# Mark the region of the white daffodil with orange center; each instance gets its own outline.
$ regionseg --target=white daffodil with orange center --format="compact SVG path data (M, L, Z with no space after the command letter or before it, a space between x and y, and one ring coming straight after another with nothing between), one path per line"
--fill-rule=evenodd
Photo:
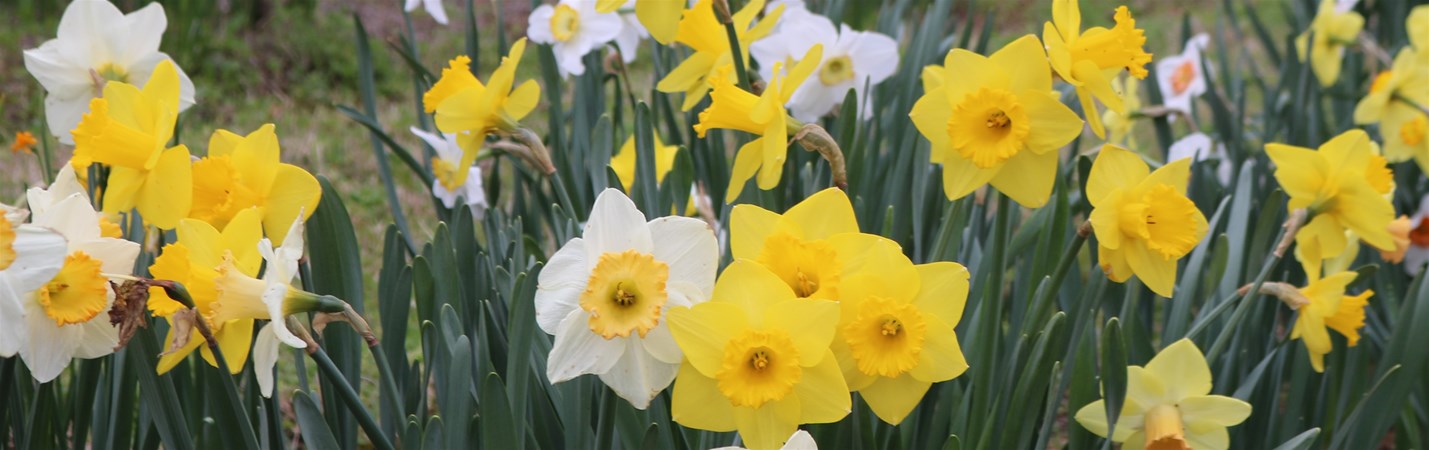
M1326 87L1333 85L1338 79L1341 69L1342 61L1347 48L1356 45L1356 40L1364 26L1364 17L1351 10L1357 1L1322 0L1310 27L1296 38L1295 43L1298 56L1302 62L1308 62L1320 85Z
M1038 207L1045 203L1050 195L1059 159L1057 150L1080 134L1083 122L1061 102L1052 87L1051 73L1041 44L1035 36L1027 35L1009 44L988 58L959 48L950 51L945 59L936 89L926 92L915 104L910 114L920 133L932 143L930 161L943 165L944 190L949 199L960 199L988 183L1023 206Z
M615 13L597 11L596 0L562 0L555 5L542 5L534 9L528 18L527 36L534 42L551 45L555 56L558 68L563 77L584 75L585 67L583 61L584 56L618 37L622 28L622 19ZM633 54L634 49L628 49Z
M218 130L211 135L207 156L193 163L193 194L194 204L189 217L204 221L219 229L225 228L235 215L250 208L259 209L264 232L274 243L282 244L291 225L296 220L307 220L321 200L322 188L317 179L305 169L281 161L281 150L274 124L266 124L244 137L226 130Z
M1230 448L1230 438L1227 428L1243 422L1251 413L1252 405L1235 398L1210 394L1212 387L1212 374L1201 351L1189 340L1183 339L1166 347L1144 366L1126 366L1126 396L1110 440L1122 444L1122 449L1169 450L1224 450ZM1076 421L1088 430L1100 436L1107 437L1109 425L1103 399L1083 406L1075 415Z
M431 192L448 208L454 208L459 197L468 205L477 217L481 217L488 205L482 182L482 172L479 166L474 164L464 168L460 165L463 160L463 152L458 143L456 134L448 133L433 134L412 126L410 131L432 148L436 154L431 160L434 179Z
M799 299L783 280L758 263L741 259L726 268L715 285L712 300L695 306L675 308L669 313L672 333L687 357L675 382L671 411L672 419L687 427L721 432L738 430L746 446L754 450L776 449L803 423L833 423L848 415L852 402L836 357L830 349L839 315L839 305L826 300Z
M71 133L89 107L91 99L101 96L107 82L114 81L145 87L159 61L172 61L159 47L167 26L167 20L162 4L152 3L136 11L124 14L108 0L76 0L67 6L59 22L56 38L23 52L25 67L46 90L45 111L49 130L64 144L76 144ZM195 103L195 88L189 78L176 67L179 90L178 111L185 110Z
M1081 30L1081 16L1078 0L1053 0L1053 20L1044 24L1043 39L1051 66L1061 78L1073 86L1080 100L1084 115L1097 136L1104 137L1105 133L1093 98L1122 115L1128 111L1111 82L1123 69L1137 79L1144 79L1149 72L1143 67L1152 60L1152 55L1144 50L1146 39L1144 30L1136 28L1136 23L1127 6L1119 6L1114 13L1115 26L1109 29L1097 27Z
M896 245L876 246L862 261L860 269L843 281L839 301L841 309L839 328L832 346L850 390L858 392L878 417L889 424L898 425L923 398L932 384L955 378L968 368L954 330L961 317L969 286L969 273L965 267L947 261L914 266Z
M767 37L750 45L750 53L759 63L764 80L773 79L773 68L778 62L790 67L817 44L823 49L816 74L807 81L790 87L797 88L787 102L792 117L803 122L813 122L834 110L844 99L849 89L854 91L861 117L868 117L872 110L871 105L866 102L866 87L876 86L894 74L899 63L898 43L888 36L874 32L857 31L845 24L838 28L826 17L812 13L803 8L790 8L785 11L778 29Z
M32 287L29 279L0 293L11 298L0 299L0 303L17 303L23 306L23 326L16 328L6 321L7 332L0 334L6 341L0 348L10 349L18 346L20 355L38 382L49 382L61 374L73 358L92 359L112 354L118 342L117 328L111 326L107 312L115 298L108 279L112 275L128 276L141 249L138 244L120 239L102 236L101 218L83 194L75 193L46 206L44 213L35 213L32 226L52 230L62 236L65 242L63 262L53 277L26 291L12 290L17 287ZM16 342L11 334L23 334L23 342Z
M13 357L27 343L26 308L25 296L42 288L60 272L66 261L67 242L64 236L53 230L31 224L21 223L25 211L1 205L6 217L0 217L0 357Z
M210 224L194 219L183 219L176 230L177 241L165 246L150 268L152 278L179 282L186 288L202 320L207 320L214 312L213 304L218 300L216 280L226 261L231 261L232 267L250 277L257 275L262 261L259 251L259 243L262 237L261 213L258 208L249 208L238 213L229 220L221 232ZM222 322L210 321L209 325L231 372L238 374L247 362L253 337L253 318L244 318ZM196 349L201 349L201 355L211 366L218 367L211 351L197 329L192 329L185 345L173 349L177 327L171 327L165 340L164 351L157 365L157 373L166 373ZM183 308L182 304L168 296L164 289L151 286L148 306L155 316L168 317Z
M814 194L781 215L753 205L739 204L732 209L730 221L731 235L730 247L734 259L747 259L763 265L785 282L798 298L841 301L843 277L857 271L870 248L892 245L896 249L896 244L873 235L860 233L851 203L844 192L836 188L829 188Z
M180 109L180 78L172 61L163 60L154 68L152 76L142 89L130 84L115 81L104 84L104 97L90 100L90 108L73 132L76 145L71 165L77 171L85 171L91 163L100 163L111 167L102 203L105 214L125 213L136 209L147 224L166 230L174 228L181 219L189 214L192 201L192 170L189 150L183 145L169 146Z
M1178 260L1188 254L1207 233L1208 227L1205 217L1185 193L1189 177L1190 160L1183 159L1169 163L1153 172L1135 153L1107 144L1101 150L1088 177L1086 195L1093 207L1090 217L1099 245L1100 264L1109 279L1122 283L1134 274L1157 295L1170 298L1173 294Z
M1231 178L1234 172L1233 163L1228 157L1224 143L1215 142L1210 136L1200 132L1194 132L1183 137L1172 144L1166 158L1168 163L1184 159L1191 159L1195 165L1205 162L1213 162L1217 164L1216 175L1222 186L1230 186Z
M1163 103L1166 108L1186 114L1190 114L1192 110L1192 101L1206 91L1205 72L1202 66L1202 53L1208 45L1210 37L1203 33L1193 37L1186 42L1180 54L1166 57L1157 63L1157 80L1163 99ZM1172 115L1168 119L1175 121L1176 116Z
M702 220L680 217L663 217L648 221L630 199L616 189L606 189L597 198L581 237L570 240L553 255L539 275L535 306L539 327L556 338L547 363L547 376L551 383L560 383L584 374L593 374L636 408L642 409L674 379L683 356L666 323L667 311L707 301L713 288L718 261L718 245L712 231Z

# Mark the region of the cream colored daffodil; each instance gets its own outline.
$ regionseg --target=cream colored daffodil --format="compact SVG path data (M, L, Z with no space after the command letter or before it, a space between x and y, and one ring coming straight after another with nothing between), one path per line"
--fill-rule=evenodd
M710 298L718 265L718 244L709 226L699 219L672 216L647 221L631 200L616 189L606 189L597 198L581 236L566 243L550 259L539 276L535 305L539 327L556 338L547 362L547 376L551 383L560 383L584 374L593 374L636 408L643 409L674 380L683 357L666 321L668 311L702 303Z
M1212 374L1201 351L1189 340L1183 339L1166 347L1145 366L1126 366L1126 396L1110 440L1121 443L1124 450L1188 449L1193 450L1224 450L1230 447L1228 428L1244 421L1252 412L1252 405L1235 398L1210 394L1212 387ZM1109 427L1104 399L1083 406L1075 415L1076 421L1088 430L1100 436L1107 437ZM1120 370L1114 367L1103 370Z

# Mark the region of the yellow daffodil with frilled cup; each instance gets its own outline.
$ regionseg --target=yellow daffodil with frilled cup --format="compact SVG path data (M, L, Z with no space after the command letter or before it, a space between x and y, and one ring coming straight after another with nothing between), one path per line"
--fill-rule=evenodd
M1166 347L1144 366L1126 366L1126 396L1110 440L1121 444L1127 450L1187 449L1192 450L1224 450L1230 447L1228 428L1243 422L1251 413L1252 405L1235 398L1210 394L1212 387L1212 375L1202 352L1189 339L1183 339ZM1088 430L1106 438L1109 426L1103 399L1083 406L1075 415L1076 421Z
M44 213L34 213L32 226L53 230L64 238L63 263L53 277L28 291L0 290L0 304L21 304L23 325L0 335L6 342L0 344L0 350L18 347L20 355L36 381L43 383L56 379L74 358L91 359L112 354L118 341L118 331L110 324L107 312L113 303L114 293L109 282L111 276L129 276L140 251L139 244L102 235L101 217L84 194L75 193L41 206ZM31 191L31 205L50 200L36 193L44 191L37 188ZM32 287L32 280L24 280L21 287ZM15 325L6 320L6 329Z
M177 241L167 245L149 268L153 278L179 282L186 288L199 315L198 320L208 320L214 313L213 303L218 299L217 280L226 262L230 262L233 269L251 277L257 276L263 260L259 252L259 243L262 238L261 211L255 207L237 212L221 231L205 222L194 219L183 219L176 230ZM217 341L231 371L239 374L247 361L253 336L253 318L243 318L222 322L211 321L208 325ZM174 341L184 339L174 333L179 327L171 327L157 369L159 373L166 373L206 341L197 329L190 329L188 339L175 349ZM151 286L148 306L155 316L168 317L185 307L169 296L163 288ZM203 344L201 355L210 365L217 366L210 349Z
M551 258L539 276L535 305L537 321L542 330L556 337L547 364L547 376L551 383L560 383L584 374L593 374L636 408L643 409L674 380L683 356L666 321L669 311L705 302L711 296L718 264L718 242L706 222L684 217L663 217L648 221L630 199L616 189L607 189L598 196L581 236L566 243Z
M941 86L925 93L914 106L910 115L920 133L932 143L930 160L943 166L944 191L949 199L957 200L988 183L1026 208L1044 205L1051 193L1059 159L1057 150L1080 134L1083 123L1071 109L1061 103L1052 87L1051 70L1041 44L1035 36L1026 35L987 57L962 49L952 49L944 60Z
M1329 331L1333 330L1345 337L1349 347L1357 346L1360 337L1359 331L1364 325L1366 308L1374 290L1366 290L1356 295L1346 295L1348 285L1354 282L1358 274L1352 271L1339 271L1322 277L1307 267L1308 285L1298 288L1282 283L1269 283L1261 289L1275 295L1284 303L1297 312L1290 338L1303 340L1312 366L1316 372L1324 372L1324 356L1334 350Z
M175 228L179 220L189 215L192 199L192 172L189 149L182 145L168 147L180 109L180 79L173 62L165 60L158 63L143 89L123 82L111 81L104 85L104 97L90 100L89 109L73 132L76 144L75 155L71 163L77 171L84 171L91 162L111 166L103 202L103 211L107 214L121 213L136 209L147 224L166 230Z
M914 265L896 245L875 246L861 262L860 268L842 281L839 296L841 311L839 326L832 348L851 391L857 391L877 416L885 422L896 425L902 422L922 399L933 383L947 381L960 375L968 368L954 330L962 315L969 287L969 272L960 264L945 262Z
M1344 231L1349 230L1370 245L1382 250L1394 250L1394 241L1387 228L1394 219L1394 208L1386 196L1393 190L1393 174L1386 166L1385 160L1377 154L1375 145L1363 130L1350 130L1326 142L1316 150L1275 143L1267 144L1265 150L1276 166L1274 176L1290 198L1287 205L1290 210L1305 209L1312 217L1295 235L1296 253L1309 268L1318 271L1320 262L1340 255L1351 244Z
M1339 77L1346 48L1354 45L1364 25L1364 17L1351 10L1356 1L1321 0L1310 28L1298 36L1295 41L1297 53L1302 62L1307 61L1321 86L1327 87L1335 84Z
M1128 111L1118 90L1113 88L1112 80L1123 70L1139 80L1149 75L1144 66L1152 60L1152 55L1144 50L1146 40L1145 31L1136 27L1136 23L1127 6L1119 6L1114 14L1115 25L1111 28L1094 27L1086 30L1081 30L1081 13L1078 0L1053 0L1052 21L1045 23L1042 36L1052 68L1063 79L1074 87L1080 100L1084 115L1097 137L1105 137L1105 132L1100 115L1093 100L1095 98L1111 110L1123 115Z
M803 423L834 423L850 413L851 398L837 360L830 348L840 316L839 304L824 299L800 299L784 280L757 262L740 259L727 267L716 282L711 300L688 308L678 307L669 312L670 329L686 358L675 381L671 410L672 419L687 427L715 431L738 431L748 449L776 449Z
M281 244L294 220L307 220L320 201L322 192L320 184L314 176L300 167L281 162L279 141L273 124L266 124L244 137L225 130L218 130L210 138L208 156L193 163L194 182L193 187L194 206L189 216L208 223L217 229L224 229L237 214L250 208L257 208L265 232L273 242Z
M734 259L747 259L763 265L786 283L797 297L841 300L842 277L862 263L865 253L875 246L896 244L873 235L860 233L851 202L842 190L831 188L819 192L790 208L782 215L753 205L741 204L733 207L730 218L730 249Z
M5 205L0 205L8 214L0 219L0 357L13 357L27 343L26 322L26 303L23 298L14 294L35 292L46 286L61 270L66 261L67 243L65 236L51 229L21 222L24 211L10 208Z
M699 122L693 127L702 139L710 129L728 129L739 130L760 136L738 148L724 202L731 203L739 196L748 180L757 176L756 183L763 190L773 189L780 181L789 146L788 137L802 127L801 123L789 116L784 106L799 86L821 62L822 46L816 44L799 62L791 67L787 75L782 74L781 63L775 63L774 76L761 94L756 95L736 86L728 74L720 74L709 82L714 86L711 105L699 114Z
M667 93L685 93L681 109L687 112L701 101L713 86L713 79L723 71L733 67L733 57L731 53L731 42L722 23L715 13L713 0L699 0L682 14L674 40L689 47L695 51L657 83L656 90ZM741 50L742 63L747 67L750 54L748 50L750 43L768 36L783 11L782 5L751 27L764 4L764 0L752 0L731 16ZM797 83L790 88L790 94L797 87ZM737 74L730 74L731 79L737 78ZM647 2L665 0L641 0Z
M458 143L464 153L459 168L472 166L488 134L497 131L509 134L519 132L519 121L533 110L539 101L541 87L532 80L528 80L513 89L516 70L524 53L526 42L524 38L517 41L484 85L470 70L470 57L459 56L451 60L448 67L443 69L440 78L423 96L423 104L426 112L435 114L436 127L442 132L456 134ZM459 185L465 183L466 172L458 170L452 184ZM544 148L539 152L544 155Z
M1183 159L1171 162L1153 172L1136 154L1116 146L1104 145L1096 159L1087 180L1086 195L1093 207L1089 218L1098 241L1100 265L1112 281L1124 282L1134 274L1157 295L1170 298L1173 294L1178 261L1192 250L1206 234L1208 226L1204 215L1186 195L1191 160Z

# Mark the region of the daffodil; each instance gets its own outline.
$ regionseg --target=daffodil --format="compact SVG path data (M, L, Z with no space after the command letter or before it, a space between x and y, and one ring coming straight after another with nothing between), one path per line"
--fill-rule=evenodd
M642 40L650 36L650 32L641 23L638 13L632 12L637 6L636 0L626 0L623 6L616 7L619 12L622 25L620 31L613 41L620 50L624 62L628 64L636 61L639 44ZM655 13L668 17L667 27L672 39L678 22L678 18L682 8L679 2L647 2L647 9L651 3L663 4L665 11ZM597 12L610 12L614 10L601 10L608 3L618 3L618 1L601 0L597 4Z
M52 278L42 281L37 288L21 291L13 287L31 287L32 280L25 280L25 286L12 286L11 290L0 291L0 303L20 303L23 307L24 325L19 328L25 339L17 343L10 337L0 347L11 348L18 346L20 355L38 382L48 382L58 377L73 358L90 359L112 354L118 342L117 329L110 325L108 311L115 297L109 282L109 275L129 275L141 248L138 244L120 239L102 236L100 217L83 194L76 193L47 206L44 213L34 213L33 226L53 230L63 237L65 244L61 266Z
M563 77L583 74L585 69L582 59L587 54L617 37L622 29L621 17L611 12L597 12L595 0L561 0L555 6L543 5L534 9L528 18L528 36L533 42L552 45L558 68Z
M233 268L245 275L252 277L257 275L262 262L258 244L263 235L259 208L251 208L238 212L221 232L208 223L193 219L183 219L176 230L177 242L166 245L150 267L152 278L179 282L188 290L202 321L214 313L213 304L218 298L216 283L220 267L224 266L226 257L232 261ZM231 371L235 374L239 373L247 360L253 335L253 318L245 318L222 322L210 322L208 325L217 341ZM176 327L171 327L164 346L166 350L158 364L158 373L166 373L197 348L202 348L201 354L208 363L217 367L211 352L197 329L192 329L185 345L175 349L172 344L181 337L175 335ZM156 316L168 317L183 308L179 302L169 297L163 288L152 287L147 305Z
M1110 145L1105 145L1095 161L1087 180L1086 195L1093 207L1089 218L1098 241L1100 265L1109 278L1117 282L1124 282L1134 274L1157 295L1170 298L1174 290L1177 262L1194 248L1206 234L1208 227L1205 217L1185 193L1189 177L1190 160L1176 160L1152 172L1135 153Z
M194 203L190 216L208 223L217 229L223 229L239 212L256 207L259 211L264 231L273 242L282 244L290 226L296 220L306 220L316 208L322 193L320 185L315 177L301 167L281 162L279 142L272 124L266 124L244 137L225 130L218 130L211 136L207 157L193 163L194 181L192 191Z
M1359 329L1364 326L1365 310L1374 291L1367 290L1357 295L1346 295L1345 290L1357 277L1357 272L1339 271L1320 278L1318 271L1307 268L1308 285L1298 289L1289 288L1281 297L1282 301L1298 313L1291 332L1291 339L1302 339L1308 352L1312 366L1316 372L1324 372L1323 358L1334 348L1328 332L1332 329L1345 337L1350 348L1356 346L1359 340Z
M0 357L13 357L27 342L25 296L42 288L59 273L66 260L67 244L65 237L53 230L34 225L20 223L19 218L25 215L21 212L14 212L0 218ZM10 207L3 207L9 213Z
M457 134L457 141L463 152L462 161L455 167L469 167L474 163L479 149L484 143L487 134L495 130L514 131L518 126L517 121L526 116L537 104L540 94L540 86L530 79L512 90L515 73L525 49L526 39L519 39L485 84L478 80L469 69L470 59L465 56L459 56L450 61L448 68L443 69L441 78L422 96L426 112L435 114L435 122L440 132ZM464 183L466 175L460 171L452 182L458 186Z
M719 76L720 72L733 67L731 44L723 25L715 15L713 0L699 0L685 12L679 21L675 41L690 47L694 52L659 81L656 87L659 92L685 94L681 110L688 111L701 101L713 86L713 79ZM752 0L732 16L743 60L747 67L750 44L767 36L782 12L782 8L766 15L757 25L751 26L764 4L764 0ZM651 28L652 34L660 41L659 33ZM645 3L664 0L640 0ZM651 22L641 19L650 28Z
M615 155L611 158L610 167L617 177L622 187L627 193L633 189L636 174L637 156L635 139L632 135L623 144ZM672 145L667 145L656 135L654 139L655 168L656 184L662 183L666 175L672 170L677 155L680 147Z
M597 0L596 10L602 13L613 12L623 7L629 8L633 2L635 15L642 30L648 30L648 34L653 37L661 44L668 44L675 40L685 2L677 0ZM631 56L627 56L627 62L631 61L636 48L622 45L622 52L629 52ZM637 24L626 19L627 28Z
M1213 161L1217 163L1216 175L1222 186L1229 186L1233 170L1232 163L1228 157L1224 144L1216 142L1209 136L1200 132L1194 132L1183 137L1172 144L1170 148L1166 159L1168 163L1184 159L1190 159L1196 162Z
M785 160L787 156L789 131L800 126L798 121L788 116L783 105L787 103L803 80L809 76L821 60L822 45L814 45L799 62L791 67L786 77L782 72L782 63L775 63L774 76L761 94L756 95L737 87L727 74L717 75L710 83L714 85L711 105L699 114L699 122L693 127L702 139L710 129L734 129L761 136L742 146L736 154L725 201L731 203L738 198L746 183L758 173L757 184L763 190L773 189L781 179Z
M1413 216L1409 217L1408 230L1404 232L1408 242L1402 257L1402 265L1405 271L1411 276L1418 276L1425 268L1426 263L1429 263L1429 194L1422 198L1417 210Z
M849 90L854 90L861 117L868 117L872 109L866 98L865 88L875 86L893 75L899 63L898 43L890 37L876 32L855 31L846 24L836 28L830 19L801 8L785 9L779 28L767 37L750 44L750 52L760 66L765 79L773 79L773 69L779 62L790 66L817 44L823 47L822 59L818 64L817 77L799 85L787 104L793 117L801 121L812 122L829 113L842 101Z
M1304 208L1314 217L1295 234L1297 253L1308 266L1316 267L1319 261L1331 258L1344 252L1350 243L1344 231L1349 230L1370 245L1383 250L1394 249L1394 243L1387 227L1394 218L1394 208L1386 197L1393 189L1393 176L1366 133L1361 130L1351 130L1337 136L1314 150L1275 143L1267 144L1265 150L1276 166L1275 177L1289 196L1288 209L1293 210Z
M1105 133L1093 98L1120 114L1125 114L1127 109L1110 81L1123 69L1137 79L1144 79L1149 72L1143 67L1152 60L1152 55L1144 50L1146 39L1144 30L1138 28L1128 8L1124 5L1117 8L1114 16L1115 24L1111 29L1096 27L1081 31L1081 17L1078 0L1053 0L1053 21L1044 23L1043 39L1052 68L1064 80L1073 86L1080 100L1084 115L1098 137L1104 137Z
M1333 0L1322 0L1309 29L1297 37L1295 43L1299 58L1303 61L1307 61L1322 86L1331 86L1338 80L1346 47L1353 45L1364 26L1364 18L1351 10L1354 2L1337 2Z
M441 0L406 0L404 6L404 11L409 12L416 10L420 6L438 23L444 25L448 25L448 19Z
M86 170L90 162L105 164L111 167L103 203L103 211L108 214L126 212L136 208L145 222L161 229L173 229L181 219L189 214L192 201L192 174L189 150L183 145L168 147L180 109L180 78L172 62L165 60L159 62L143 89L123 82L113 81L105 84L104 97L91 100L89 111L73 131L76 147L71 165L78 171Z
M1059 158L1057 150L1081 133L1082 122L1071 109L1062 104L1052 87L1051 74L1041 45L1035 36L1027 35L1007 45L988 58L959 48L951 50L944 61L940 86L925 93L915 104L910 114L920 133L932 143L930 161L943 164L944 191L949 199L959 199L988 183L1025 207L1042 206L1050 196Z
M809 433L803 430L798 430L785 441L779 450L818 450L817 444ZM743 447L729 446L727 447L721 447L711 450L747 450Z
M1209 394L1212 388L1212 374L1201 351L1189 339L1182 339L1163 349L1145 366L1127 366L1126 371L1126 396L1110 439L1121 444L1123 449L1165 449L1224 450L1230 447L1228 428L1244 421L1252 412L1251 405L1236 398ZM1106 438L1109 426L1104 399L1083 406L1075 415L1076 421L1089 431Z
M31 148L38 144L38 141L33 134L27 131L16 132L9 149L14 153L32 153Z
M933 383L955 378L968 368L954 330L961 317L969 286L969 272L961 265L949 262L939 262L914 266L896 245L879 247L885 250L869 252L860 270L842 281L839 298L841 310L838 333L832 346L850 390L858 392L878 417L889 424L898 425L923 398Z
M1397 162L1414 159L1422 170L1429 172L1429 113L1421 109L1425 105L1429 105L1429 4L1414 8L1405 25L1410 30L1411 46L1401 49L1393 61L1391 68L1377 75L1371 84L1369 92L1356 106L1354 117L1356 124L1378 123L1384 146L1384 155L1389 162Z
M107 0L77 0L68 5L60 20L56 38L45 42L37 48L24 51L25 67L46 90L45 111L49 129L65 144L77 144L70 134L90 106L91 99L100 96L107 82L113 81L139 86L145 86L160 61L172 61L169 56L158 50L168 23L162 5L154 3L126 15ZM194 105L195 86L182 71L175 67L179 99L176 113Z
M241 323L245 320L270 320L255 336L252 348L255 373L261 395L269 398L274 391L273 370L281 343L296 348L306 348L306 342L291 331L286 320L289 315L318 309L322 300L318 295L293 287L292 282L298 271L299 261L304 255L304 224L302 220L294 220L286 234L288 238L276 248L268 237L258 242L258 250L264 261L262 279L253 278L240 264L246 263L230 252L225 252L214 279L215 298L210 304L210 310L204 317L212 323Z
M748 204L734 205L730 218L731 235L730 247L733 258L737 260L745 259L762 264L785 282L798 298L811 299L841 300L844 275L854 273L872 247L897 245L873 235L860 233L851 203L842 189L831 188L818 192L792 207L782 215Z
M1190 115L1193 99L1206 92L1205 71L1202 65L1202 54L1209 42L1209 36L1203 33L1193 37L1186 42L1180 54L1166 57L1157 63L1157 80L1163 99L1164 106L1168 109ZM1176 116L1172 115L1168 119L1175 120Z
M535 303L538 326L556 338L547 362L547 378L555 384L586 374L593 374L636 408L642 409L674 379L683 355L666 322L669 311L707 301L713 288L718 261L718 245L712 231L703 221L684 217L662 217L647 222L631 200L615 189L606 189L597 198L581 237L573 239L555 253L540 273Z
M1108 143L1119 145L1134 151L1138 151L1139 147L1135 138L1134 127L1138 119L1133 116L1142 107L1138 96L1139 90L1139 81L1128 77L1117 77L1112 80L1115 91L1119 92L1126 112L1121 113L1109 109L1103 112L1102 117L1105 128L1109 131Z
M410 131L434 150L436 154L431 160L435 179L432 186L432 193L448 208L454 208L459 197L466 203L479 218L483 214L488 205L482 182L482 173L479 166L474 164L464 168L460 166L464 154L457 141L457 135L449 133L433 134L412 126ZM456 180L465 178L460 184Z
M803 423L830 423L843 419L851 410L851 399L836 358L830 349L839 317L839 305L826 300L800 299L779 276L754 261L737 260L725 269L715 284L712 300L689 308L677 307L669 312L670 328L686 358L675 381L671 413L673 420L687 427L715 431L738 431L750 450L775 449Z

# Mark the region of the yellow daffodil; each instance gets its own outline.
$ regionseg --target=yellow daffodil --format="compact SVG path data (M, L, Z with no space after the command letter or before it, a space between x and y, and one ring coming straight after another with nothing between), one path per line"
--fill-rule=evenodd
M1364 26L1364 18L1357 13L1350 10L1349 6L1338 8L1336 0L1322 0L1309 29L1298 36L1295 42L1298 55L1302 62L1308 57L1308 62L1321 85L1328 87L1337 81L1346 47L1353 45Z
M1139 110L1141 105L1138 95L1140 82L1136 79L1119 77L1112 80L1115 91L1121 93L1120 98L1124 106L1124 112L1119 112L1109 109L1101 115L1106 128L1109 132L1108 143L1119 145L1134 151L1139 150L1135 137L1134 130L1136 118L1132 117L1132 112Z
M655 40L661 44L668 44L676 39L678 28L681 21L681 14L685 2L665 0L634 0L635 6L635 12L640 24L644 26ZM597 0L596 11L603 13L614 12L626 4L628 0ZM634 52L633 48L627 49L623 48L622 51Z
M1307 266L1318 268L1319 262L1341 254L1349 244L1345 231L1352 231L1367 243L1381 250L1391 250L1395 245L1387 227L1394 218L1394 208L1386 197L1393 188L1393 175L1383 158L1376 154L1374 145L1363 130L1350 130L1330 140L1315 150L1275 143L1267 144L1265 150L1276 166L1275 177L1289 196L1288 209L1293 210L1304 208L1314 217L1296 233L1297 254Z
M495 130L514 131L519 120L529 114L539 101L540 89L538 84L530 79L513 89L516 69L523 55L526 43L524 38L517 41L485 84L478 80L469 69L470 59L463 55L451 60L448 68L443 69L441 78L423 95L423 103L427 113L434 113L437 128L444 133L456 134L459 146L463 149L463 161L455 166L461 168L470 167L475 161L479 149L484 143L487 134ZM467 171L457 171L452 185L463 185Z
M236 213L221 232L208 223L194 219L183 219L176 230L178 241L165 246L149 270L154 279L172 280L183 284L191 296L202 321L214 313L212 304L219 298L215 282L226 257L230 259L235 269L247 276L257 276L262 261L258 244L263 235L259 208L250 208ZM245 318L222 322L210 321L208 325L219 344L230 370L235 374L239 373L247 360L253 335L253 319ZM165 351L157 366L158 373L166 373L196 349L201 347L204 359L211 365L217 366L209 349L197 329L189 330L191 335L183 346L176 349L171 347L177 337L172 326L165 341ZM157 316L168 317L183 307L180 303L170 298L162 288L154 287L150 289L149 309Z
M192 174L189 150L183 145L168 148L179 111L180 78L172 62L160 61L142 90L130 84L114 81L105 84L104 97L90 100L90 110L73 131L76 147L72 164L76 171L84 171L93 162L109 165L111 169L103 202L103 210L107 215L136 209L146 222L161 229L172 229L189 213L192 199Z
M944 62L941 86L925 93L914 106L910 115L921 134L932 142L930 161L943 164L944 191L949 199L959 199L988 183L1025 207L1042 206L1050 196L1059 158L1057 150L1080 134L1083 122L1061 102L1052 87L1051 74L1042 46L1035 36L1027 35L1009 44L988 58L959 48L949 52Z
M1307 268L1308 285L1300 289L1289 288L1281 298L1285 304L1298 312L1290 337L1294 339L1302 339L1308 352L1312 366L1316 372L1324 372L1323 358L1334 348L1328 331L1332 329L1345 337L1350 347L1356 346L1360 337L1358 330L1364 326L1366 306L1374 291L1368 290L1353 296L1345 294L1347 286L1357 278L1357 272L1340 271L1321 278L1317 272Z
M1111 440L1122 444L1122 449L1167 449L1224 450L1230 447L1228 428L1244 421L1252 412L1252 405L1235 398L1209 394L1212 388L1212 375L1201 351L1190 340L1182 339L1163 349L1145 366L1127 366L1126 399L1119 414ZM1109 427L1104 399L1086 405L1076 413L1075 418L1084 428L1100 436L1107 437Z
M25 309L27 304L21 294L35 292L44 287L60 272L67 258L67 242L65 237L57 232L40 226L20 223L23 210L12 213L10 208L0 204L10 217L0 217L0 357L13 357L27 342Z
M1109 279L1122 283L1134 274L1157 295L1170 298L1174 291L1177 262L1194 248L1206 234L1208 226L1205 217L1184 192L1189 181L1191 159L1176 160L1152 172L1139 156L1127 150L1111 145L1104 145L1095 161L1087 180L1086 195L1093 207L1090 217L1099 245L1100 264Z
M787 76L783 75L779 63L775 63L774 76L760 96L738 88L726 74L717 75L710 83L714 86L711 105L699 114L699 122L693 127L702 139L709 130L721 128L739 130L761 136L742 146L736 154L725 201L730 204L738 197L748 180L758 173L757 184L763 190L773 189L781 179L788 148L790 129L796 130L802 125L787 114L784 105L799 86L820 63L823 48L816 44L800 61L791 68Z
M610 166L617 176L618 180L625 191L630 192L634 185L636 173L637 155L634 136L632 134L624 143L610 161ZM665 145L657 134L654 139L655 170L656 184L662 183L665 177L673 168L674 162L680 148L673 145Z
M836 358L830 349L839 317L839 305L826 300L800 299L780 277L754 261L738 260L724 270L715 285L711 301L688 307L674 307L669 313L670 329L686 358L675 381L671 417L686 427L715 431L738 431L749 449L777 449L802 423L829 423L839 421L850 412L851 399Z
M1411 39L1411 46L1401 49L1396 56L1390 69L1378 74L1371 84L1369 93L1358 103L1354 113L1355 123L1360 124L1378 123L1384 144L1384 155L1389 162L1397 162L1414 159L1422 170L1429 172L1429 113L1421 109L1424 105L1429 105L1429 5L1421 5L1412 11L1406 23Z
M1119 6L1114 14L1115 25L1110 29L1095 27L1082 31L1078 0L1053 0L1053 21L1044 23L1043 38L1051 65L1058 75L1074 87L1081 103L1084 115L1098 137L1105 137L1105 132L1093 98L1120 114L1125 114L1127 110L1120 94L1113 88L1112 81L1123 68L1137 79L1144 79L1148 73L1144 66L1152 60L1152 55L1144 50L1146 39L1144 30L1138 28L1127 6Z
M733 67L731 45L724 26L716 16L712 0L699 0L685 12L679 21L675 41L694 49L694 53L668 73L656 86L657 91L668 93L685 93L681 110L688 111L702 100L712 87L712 79L728 67ZM769 14L755 26L750 26L764 5L764 0L752 0L732 16L742 59L746 66L750 55L748 49L751 43L768 35L782 12L782 6ZM791 94L797 84L790 87ZM664 0L642 0L648 2Z
M273 242L281 244L294 220L306 220L316 208L322 193L320 185L315 177L301 167L281 162L279 142L272 124L266 124L246 136L242 136L220 129L211 136L207 157L193 163L194 182L193 189L194 207L190 213L192 217L208 223L216 229L224 229L238 212L257 207L264 230Z
M832 348L851 391L857 391L881 420L898 425L923 398L932 384L957 377L968 368L954 330L961 317L969 288L969 272L961 265L949 262L939 262L915 266L894 244L869 252L860 270L842 281L839 298L841 312L838 332Z
M871 247L894 244L877 236L860 233L850 201L844 192L834 187L818 192L792 207L782 215L748 204L734 205L730 218L730 246L733 258L750 260L764 265L787 284L798 298L841 300L841 279L859 265Z

